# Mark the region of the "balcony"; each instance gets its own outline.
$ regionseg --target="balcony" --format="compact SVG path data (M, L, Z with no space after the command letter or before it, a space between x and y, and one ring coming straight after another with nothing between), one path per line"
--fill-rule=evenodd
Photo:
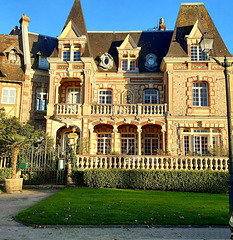
M90 115L101 116L148 116L146 117L153 116L162 116L166 115L167 111L167 104L157 104L153 105L145 104L92 104L90 107L89 113ZM80 104L65 104L61 103L63 104L55 104L55 115L82 115L82 105Z
M91 105L91 114L94 115L99 115L104 116L102 115L127 116L137 116L135 115L144 116L164 116L167 112L167 104L156 104L154 105L140 104L96 104L95 105Z
M55 115L81 115L82 113L82 105L80 104L55 104Z

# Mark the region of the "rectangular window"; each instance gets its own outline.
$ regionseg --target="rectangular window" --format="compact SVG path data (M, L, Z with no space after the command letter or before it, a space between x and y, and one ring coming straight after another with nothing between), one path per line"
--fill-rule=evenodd
M70 51L63 51L63 61L70 61Z
M101 104L112 104L112 91L106 90L100 90L99 93L99 97L98 101L99 99L98 103Z
M158 104L159 102L158 91L156 90L147 90L145 91L144 92L144 104Z
M41 89L37 89L36 107L36 110L39 111L46 111L47 109L47 105L48 93L47 89L45 89L39 88Z
M74 51L73 60L74 61L80 61L81 59L81 52L79 51Z
M194 153L196 154L200 154L201 156L206 155L207 155L208 151L208 136L194 136Z
M135 153L135 135L133 134L122 134L121 137L121 153L127 155L134 155Z
M16 98L16 88L8 87L4 87L2 90L2 94L1 103L4 104L15 104Z
M192 86L192 105L195 106L201 107L204 106L208 106L208 88L206 83L193 83Z
M67 91L67 103L70 104L79 104L80 102L80 89L78 88L68 88Z
M153 155L157 153L158 153L159 148L160 150L159 143L159 135L157 134L145 134L145 141L144 139L145 144L144 145L145 155Z
M39 68L41 69L48 70L49 68L49 63L46 57L43 57L39 56Z
M111 134L98 134L97 147L97 153L100 153L106 155L111 153Z
M128 69L128 61L122 61L122 71L127 71Z
M184 155L187 155L190 151L190 143L189 138L191 137L187 136L184 136Z
M206 53L204 53L201 49L201 47L197 45L193 45L192 47L191 45L191 60L194 61L203 61L207 59L207 57Z
M134 61L130 61L130 71L135 71L136 69L136 62Z

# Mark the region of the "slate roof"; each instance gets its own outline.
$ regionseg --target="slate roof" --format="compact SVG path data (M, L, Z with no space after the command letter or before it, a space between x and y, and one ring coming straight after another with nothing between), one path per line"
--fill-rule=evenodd
M23 64L23 59L21 59L21 65L17 65L9 63L8 62L6 55L3 54L3 51L12 46L17 48L21 50L22 52L22 48L20 45L20 40L19 36L8 35L4 35L0 34L0 79L3 80L22 81L24 81L24 77ZM6 76L6 77L4 76L5 74Z
M143 32L140 31L136 32L88 32L88 35L91 46L93 57L98 66L99 61L99 57L107 51L112 56L114 60L114 64L112 69L108 70L108 72L116 72L118 69L118 53L117 49L124 41L129 33L139 48L141 46L141 50L139 54L139 72L150 72L144 67L145 62L145 58L147 54L152 53L156 55L157 59L158 67L155 72L160 72L159 68L163 57L165 57L168 51L171 39L173 32L171 31L147 31ZM105 71L100 66L98 71Z
M166 57L188 57L187 52L187 44L185 38L186 35L189 35L198 18L200 20L209 34L213 35L214 38L213 49L209 55L220 57L227 56L233 56L229 52L221 37L214 24L212 20L203 3L193 3L189 4L181 4L174 31L170 48Z
M58 47L58 42L57 38L55 38L47 36L31 33L29 33L29 44L31 56L31 60L32 68L38 68L38 62L39 58L38 56L40 55L44 57L50 57L50 56Z
M73 23L74 23L81 33L83 35L87 36L88 37L85 21L81 4L80 0L75 0L69 15L63 29L64 30L67 25L70 21L71 19ZM90 51L91 53L90 47L89 40L88 38L87 41L88 42L83 56L88 57L90 56Z

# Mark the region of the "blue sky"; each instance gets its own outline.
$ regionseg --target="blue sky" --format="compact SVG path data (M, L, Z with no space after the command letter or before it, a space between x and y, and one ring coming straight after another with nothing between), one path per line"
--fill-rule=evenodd
M147 30L156 26L159 18L164 17L168 30L173 30L181 3L188 2L203 2L229 50L233 55L233 0L174 0L81 0L82 4L87 28L89 31L128 30ZM19 25L19 20L24 12L30 17L31 21L29 25L29 31L51 36L56 37L60 34L72 6L74 0L1 0L0 29L0 34L8 34L14 26Z

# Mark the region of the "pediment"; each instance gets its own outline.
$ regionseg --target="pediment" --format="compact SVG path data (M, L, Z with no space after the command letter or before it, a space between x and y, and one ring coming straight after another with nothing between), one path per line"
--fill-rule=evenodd
M201 21L202 20L197 19L197 20L191 31L189 35L187 36L186 37L190 39L202 39L200 38L204 35L203 34L207 32L207 31Z
M22 51L18 48L15 46L13 45L7 48L2 52L5 54L11 52L12 50L19 54L19 55L23 55Z
M137 46L135 42L131 36L130 35L129 33L127 36L119 48L119 49L132 50L137 48Z
M71 19L70 21L65 28L61 34L59 38L66 39L70 39L77 38L82 36L81 32L79 30L73 22Z

